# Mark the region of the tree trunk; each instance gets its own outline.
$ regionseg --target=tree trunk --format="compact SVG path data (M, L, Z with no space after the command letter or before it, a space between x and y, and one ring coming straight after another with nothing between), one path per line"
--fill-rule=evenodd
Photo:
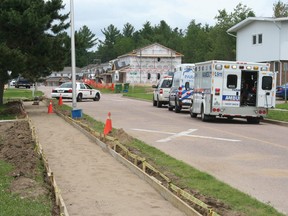
M3 103L4 90L4 86L5 84L3 80L1 78L0 80L0 106L3 105L4 101Z

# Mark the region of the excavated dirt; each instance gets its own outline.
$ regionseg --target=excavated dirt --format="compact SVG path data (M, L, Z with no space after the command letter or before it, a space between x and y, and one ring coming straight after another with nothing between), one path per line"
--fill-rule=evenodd
M24 119L26 115L20 102L14 102L6 104L7 108L2 112L0 114L9 114L14 115L23 120L4 122L0 122L0 160L5 161L10 164L14 167L13 171L9 175L15 178L10 186L9 192L17 194L22 198L37 200L41 196L50 196L53 202L54 198L51 192L51 188L45 178L46 178L45 173L38 173L39 171L38 167L41 161L40 156L34 151L35 145L29 125L28 121ZM58 207L55 204L51 211L51 215L54 216L60 215ZM46 184L42 184L35 180L37 175L43 175L46 182Z

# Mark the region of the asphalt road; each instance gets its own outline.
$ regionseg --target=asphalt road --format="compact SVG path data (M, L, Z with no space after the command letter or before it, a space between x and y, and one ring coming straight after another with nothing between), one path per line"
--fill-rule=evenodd
M207 172L217 178L265 203L268 203L283 213L288 215L288 204L286 199L288 192L288 143L285 137L287 132L287 127L280 126L261 122L259 125L247 124L245 120L235 120L229 121L225 119L220 119L214 122L207 123L202 121L198 118L193 120L188 112L179 114L169 111L167 107L159 108L153 107L151 102L131 99L123 97L119 94L104 94L98 103L91 100L85 102L77 103L77 108L82 109L84 113L89 115L99 121L105 122L109 111L111 112L112 124L113 128L122 128L129 134L157 148L173 157L183 161L200 170ZM71 105L72 101L64 100L64 103ZM47 91L43 87L38 90Z

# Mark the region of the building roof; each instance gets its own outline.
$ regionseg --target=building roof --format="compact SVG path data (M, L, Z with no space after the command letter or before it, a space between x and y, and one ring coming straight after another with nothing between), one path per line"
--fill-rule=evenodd
M117 57L119 58L129 56L139 56L139 53L141 53L141 50L148 49L148 48L156 45L157 46L159 46L165 49L167 49L169 50L173 53L175 53L175 57L180 57L184 56L184 55L178 52L176 52L176 51L162 45L158 43L154 43L152 44L151 44L147 46L134 50L128 53L124 54L120 56ZM148 56L144 55L146 56L144 57L150 57ZM151 56L154 57L155 57L155 55ZM161 56L164 57L166 57L166 56ZM168 57L169 57L171 56L167 56ZM158 56L160 57L162 57L160 56Z
M277 18L267 17L249 17L244 20L233 26L226 31L229 32L237 32L241 29L245 27L253 22L261 21L268 22L281 22L288 21L288 17Z

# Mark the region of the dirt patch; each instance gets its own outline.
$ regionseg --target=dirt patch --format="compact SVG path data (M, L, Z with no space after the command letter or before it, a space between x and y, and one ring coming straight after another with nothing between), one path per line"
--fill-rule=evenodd
M39 173L38 167L41 162L40 156L34 151L35 145L35 140L33 140L32 133L29 124L27 120L23 119L18 121L2 122L0 124L0 159L9 163L14 167L13 171L9 175L15 178L10 186L9 191L12 193L18 194L21 198L25 198L35 200L42 196L50 196L53 203L55 203L53 197L51 193L51 189L47 181L46 177L44 173ZM23 108L22 103L18 102L14 102L7 105L6 109L2 113L8 114L12 114L22 118L26 116L26 114ZM58 207L55 204L51 211L51 215L55 216L60 215ZM46 182L45 184L39 182L35 180L37 175L43 175Z

